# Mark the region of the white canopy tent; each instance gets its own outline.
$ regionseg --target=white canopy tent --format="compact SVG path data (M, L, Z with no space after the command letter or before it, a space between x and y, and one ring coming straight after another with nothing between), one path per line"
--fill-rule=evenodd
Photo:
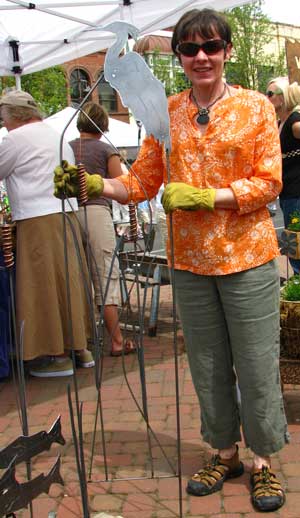
M105 142L109 142L118 148L138 147L138 127L115 119L109 118L109 131L101 138ZM68 107L45 119L45 122L55 129L61 134L70 120L74 115L77 109L70 107ZM67 128L64 137L66 141L69 141L79 137L79 132L76 125L77 120L77 116L75 116Z
M99 0L40 0L36 3L19 0L0 0L0 76L18 76L34 72L101 50L110 46L113 40L112 35L101 30L101 26L116 20L124 20L139 28L141 36L152 31L169 27L173 25L185 11L195 8L211 7L220 10L251 2L251 0Z

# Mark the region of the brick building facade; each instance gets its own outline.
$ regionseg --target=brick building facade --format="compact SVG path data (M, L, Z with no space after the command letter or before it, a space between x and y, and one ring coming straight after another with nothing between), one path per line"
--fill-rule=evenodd
M110 116L123 122L129 122L128 110L122 104L118 95L105 80L103 75L103 71L105 56L105 50L66 62L62 65L66 75L69 84L68 95L68 104L76 106L94 86L100 75L101 79L98 85L92 93L89 99L105 106Z

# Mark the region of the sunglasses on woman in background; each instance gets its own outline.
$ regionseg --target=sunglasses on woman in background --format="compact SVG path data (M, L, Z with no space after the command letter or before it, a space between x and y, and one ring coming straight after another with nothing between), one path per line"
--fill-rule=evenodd
M273 97L274 95L278 95L282 94L282 91L278 89L278 90L273 91L269 90L266 92L266 96L269 98Z
M221 50L225 50L227 46L227 42L219 39L211 40L205 42L201 44L194 42L185 42L179 43L176 47L176 52L183 55L187 57L195 57L201 49L206 55L213 55L217 53Z

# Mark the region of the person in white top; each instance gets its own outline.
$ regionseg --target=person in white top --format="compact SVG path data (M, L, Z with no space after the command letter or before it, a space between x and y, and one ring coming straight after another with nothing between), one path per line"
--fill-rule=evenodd
M60 135L43 121L37 104L29 93L14 90L3 95L0 101L0 116L8 132L0 145L0 180L5 179L12 215L12 220L16 222L16 295L17 333L20 334L20 326L24 322L23 348L24 360L34 360L41 357L49 357L49 361L30 370L31 375L41 377L53 377L73 374L73 365L69 357L70 349L74 348L80 366L89 367L94 365L93 357L86 348L87 340L91 333L88 307L74 239L74 234L78 236L78 248L84 266L84 256L76 216L72 212L78 209L76 199L71 199L70 204L66 203L66 236L68 255L70 306L68 301L62 207L62 202L53 195L53 170L59 161ZM71 162L75 160L69 144L64 144L63 157ZM69 315L72 322L72 330L69 324Z

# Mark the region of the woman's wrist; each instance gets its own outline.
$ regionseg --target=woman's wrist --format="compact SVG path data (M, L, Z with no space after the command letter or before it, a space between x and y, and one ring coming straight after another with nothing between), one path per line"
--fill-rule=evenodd
M228 209L235 210L239 209L239 206L237 200L233 191L231 188L219 188L221 189L216 189L215 206L216 209Z

